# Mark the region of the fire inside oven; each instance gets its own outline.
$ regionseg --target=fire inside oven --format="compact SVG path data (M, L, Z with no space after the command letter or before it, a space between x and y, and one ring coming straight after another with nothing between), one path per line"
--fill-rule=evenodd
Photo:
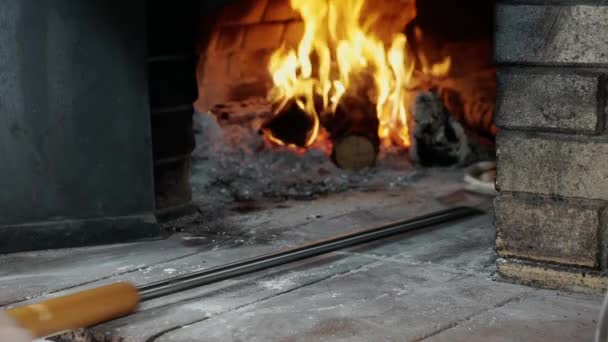
M241 1L219 7L206 17L207 30L201 41L201 54L197 72L199 91L195 117L196 149L193 154L192 182L194 198L206 203L237 203L237 208L247 208L260 201L287 199L313 199L325 194L354 190L406 187L428 167L464 167L484 160L491 167L494 157L494 137L497 130L493 123L495 95L495 70L492 64L493 4L487 1L474 1L466 7L447 1L393 0L389 1L342 0L338 1L314 0Z

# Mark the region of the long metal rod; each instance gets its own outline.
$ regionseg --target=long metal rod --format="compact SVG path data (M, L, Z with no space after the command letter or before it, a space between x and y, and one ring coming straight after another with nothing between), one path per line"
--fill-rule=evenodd
M138 287L141 302L187 290L209 284L274 267L334 251L398 234L480 214L480 210L469 207L457 207L406 220L399 221L310 243L296 247L212 268L175 277L165 280L152 283Z

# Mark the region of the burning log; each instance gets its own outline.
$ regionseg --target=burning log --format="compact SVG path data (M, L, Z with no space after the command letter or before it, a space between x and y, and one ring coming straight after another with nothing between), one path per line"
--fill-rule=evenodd
M280 109L273 109L273 115L263 123L260 131L268 133L272 140L281 144L288 145L294 145L298 147L306 147L311 134L314 128L315 123L313 118L297 105L295 101L292 100Z
M355 170L371 167L375 164L376 159L379 149L380 141L378 135L378 130L379 122L376 113L374 104L365 96L345 96L341 101L334 114L326 116L323 121L323 125L327 128L334 144L332 154L332 159L337 166L341 168Z
M326 129L333 144L333 148L331 156L333 162L340 168L355 170L374 166L380 143L377 132L379 124L374 105L364 93L358 96L348 95L343 97L334 113L321 113L319 125ZM293 145L299 147L305 147L309 145L309 141L315 125L314 118L298 106L296 102L292 100L286 105L279 109L274 109L274 114L262 125L261 130L273 141L282 145Z
M378 146L373 144L373 143L369 138L358 135L350 135L334 142L334 146L332 154L332 159L336 165L343 169L358 170L369 167L372 167L375 163L378 150Z
M413 114L413 118L415 122L415 127L412 137L412 144L410 152L412 159L423 166L449 166L454 165L463 166L475 161L485 159L493 159L493 144L465 127L452 116L435 92L421 92L415 99Z

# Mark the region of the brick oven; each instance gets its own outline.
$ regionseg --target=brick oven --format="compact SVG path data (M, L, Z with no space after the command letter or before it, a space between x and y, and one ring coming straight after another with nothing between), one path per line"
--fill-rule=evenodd
M608 287L608 0L190 0L177 1L155 0L2 0L0 8L0 341L13 332L56 341L306 341L319 340L458 341L481 340L570 341L608 335L608 295L602 308L600 293Z
M421 160L411 156L411 141L391 149L389 138L378 139L381 118L372 117L371 144L373 157L340 165L335 147L349 136L329 122L327 136L321 136L319 146L277 146L261 128L282 126L268 121L273 103L264 102L274 83L268 68L272 57L281 47L294 48L301 42L305 26L301 16L284 0L239 0L210 2L189 1L182 6L169 6L161 1L141 1L106 11L101 5L81 5L71 8L67 2L34 10L30 3L3 5L1 15L10 18L7 31L43 46L51 38L62 43L48 48L48 59L56 67L48 69L38 62L37 47L2 35L13 51L2 53L0 61L11 67L2 70L2 97L21 101L2 101L0 127L9 135L0 163L16 166L0 170L0 182L8 191L0 194L0 208L7 213L0 216L0 236L7 236L4 251L115 242L159 236L158 218L202 212L206 222L222 216L259 209L259 200L309 200L328 193L384 187L403 189L415 183L421 174L434 176ZM407 91L433 92L442 112L486 150L483 159L493 159L496 140L498 196L495 201L497 268L506 277L541 285L604 288L607 263L608 163L604 157L608 54L608 5L602 1L500 1L496 4L479 0L466 7L442 0L393 0L369 3L376 17L370 30L383 42L388 42L396 32L404 35L418 77ZM60 125L91 107L99 122L77 121L68 129ZM102 28L79 33L79 15L95 21ZM344 165L369 167L380 164L368 174L342 171ZM24 22L43 22L56 29L45 32L47 26L30 29ZM35 81L35 75L45 75L50 89ZM85 158L77 146L99 152ZM369 126L350 135L369 137ZM410 116L397 128L415 127ZM193 139L192 111L199 146ZM60 159L40 159L40 151ZM26 86L34 100L24 102ZM449 160L440 166L467 165ZM50 113L44 121L31 113ZM96 193L102 194L94 202L85 200ZM120 66L106 70L106 60ZM78 178L89 170L92 179ZM229 151L229 141L239 148ZM72 25L56 27L55 21Z
M501 193L495 200L496 226L497 232L496 251L503 258L499 263L499 270L506 276L531 283L554 286L573 285L596 288L606 288L605 274L607 265L607 229L608 171L605 129L608 55L608 4L604 1L502 1L496 7L495 59L499 65L496 124L502 129L497 138L498 171L497 186Z

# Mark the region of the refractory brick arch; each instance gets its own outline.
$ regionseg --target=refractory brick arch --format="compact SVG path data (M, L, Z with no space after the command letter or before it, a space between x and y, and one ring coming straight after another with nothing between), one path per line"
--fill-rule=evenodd
M201 59L198 70L199 88L200 97L197 106L204 111L213 105L215 101L225 101L237 97L239 91L249 92L253 95L260 95L266 88L269 81L265 66L273 50L279 47L286 28L296 18L295 14L290 12L288 7L282 11L281 15L276 14L277 9L266 14L266 9L269 5L267 0L261 1L236 1L220 10L216 24L211 34L207 48Z

